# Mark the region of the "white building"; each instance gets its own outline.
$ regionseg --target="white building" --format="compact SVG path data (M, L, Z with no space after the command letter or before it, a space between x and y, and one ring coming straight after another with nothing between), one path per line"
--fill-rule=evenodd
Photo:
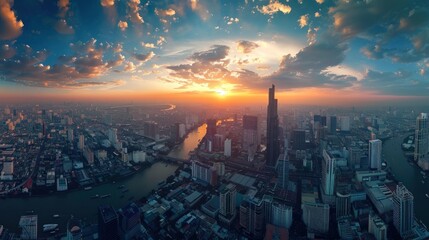
M329 216L330 206L327 204L306 202L302 207L303 213L303 222L306 224L308 233L325 233L329 231Z
M143 151L134 151L132 154L132 158L133 162L138 163L145 162L146 160L146 153Z
M350 131L350 116L340 116L336 119L338 119L338 122L340 131Z

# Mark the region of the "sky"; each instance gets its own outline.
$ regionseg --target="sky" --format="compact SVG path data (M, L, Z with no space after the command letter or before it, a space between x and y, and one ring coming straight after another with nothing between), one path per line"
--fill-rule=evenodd
M429 101L429 4L426 0L288 0L222 0L173 0L169 1L127 0L38 0L24 1L0 0L0 100L60 99L105 101L142 100L239 103L266 100L267 90L274 83L280 101L298 104L370 104L387 101L422 103Z

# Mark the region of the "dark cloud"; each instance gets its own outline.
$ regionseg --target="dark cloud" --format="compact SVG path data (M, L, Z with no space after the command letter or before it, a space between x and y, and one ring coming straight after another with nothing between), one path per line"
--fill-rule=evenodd
M72 55L62 55L57 59L57 63L50 65L45 63L49 53L45 50L39 51L34 51L30 46L26 45L19 47L13 57L0 61L0 72L5 76L5 80L29 86L63 88L71 88L95 86L116 86L124 82L114 81L99 81L93 80L108 72L115 67L121 66L125 59L124 55L118 54L114 54L114 49L107 44L98 43L95 39L90 39L87 43L79 42L70 44L70 48L74 51ZM111 59L105 60L104 57L107 50L109 55L114 55Z
M243 40L241 40L237 42L237 50L242 53L246 53L244 54L250 53L255 49L259 47L259 45L257 43L249 41Z
M213 62L220 61L224 59L225 59L228 54L230 49L228 46L222 45L214 45L208 50L194 53L189 59L201 62Z
M134 53L134 58L140 61L144 62L148 61L154 57L155 55L156 54L152 51L146 54L142 54Z
M0 40L7 40L14 39L21 35L22 31L22 29L24 25L22 21L17 19L17 17L12 9L13 3L13 1L7 0L0 0Z

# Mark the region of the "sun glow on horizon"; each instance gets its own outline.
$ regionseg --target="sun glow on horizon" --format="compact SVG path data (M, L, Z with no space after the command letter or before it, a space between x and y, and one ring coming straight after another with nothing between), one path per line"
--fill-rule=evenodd
M222 89L219 89L215 90L216 94L221 97L224 97L229 94L228 93L226 90Z

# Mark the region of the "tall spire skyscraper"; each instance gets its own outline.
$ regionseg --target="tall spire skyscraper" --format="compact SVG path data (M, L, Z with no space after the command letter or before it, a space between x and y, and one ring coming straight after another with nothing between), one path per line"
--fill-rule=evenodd
M279 151L280 145L279 147L278 130L279 126L278 115L277 106L278 108L278 101L275 97L275 86L273 84L269 91L269 95L267 111L267 138L266 161L266 165L274 167L279 155Z

